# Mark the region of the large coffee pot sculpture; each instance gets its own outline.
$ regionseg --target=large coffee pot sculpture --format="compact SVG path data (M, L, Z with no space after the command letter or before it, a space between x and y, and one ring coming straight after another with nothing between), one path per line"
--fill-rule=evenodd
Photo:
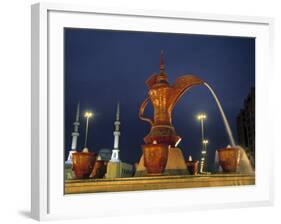
M164 63L163 54L161 51L160 62L160 70L159 74L153 74L146 82L148 89L148 96L141 105L139 112L139 118L147 122L151 125L151 129L148 135L144 137L145 144L142 145L144 158L144 165L146 168L148 174L155 175L161 174L164 172L168 157L168 149L171 147L176 147L182 138L176 134L175 129L172 124L172 112L175 105L184 93L192 86L204 84L202 80L193 75L183 75L178 78L173 85L169 84L164 68ZM149 102L152 103L154 110L154 118L152 119L144 117L144 110Z

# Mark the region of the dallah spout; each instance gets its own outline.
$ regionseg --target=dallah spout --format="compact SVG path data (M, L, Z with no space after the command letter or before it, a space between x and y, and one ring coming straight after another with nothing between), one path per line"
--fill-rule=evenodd
M175 105L185 92L191 87L197 85L204 85L204 81L194 75L183 75L178 78L177 78L175 82L172 86L172 90L173 94L171 94L169 101L169 111L172 111Z

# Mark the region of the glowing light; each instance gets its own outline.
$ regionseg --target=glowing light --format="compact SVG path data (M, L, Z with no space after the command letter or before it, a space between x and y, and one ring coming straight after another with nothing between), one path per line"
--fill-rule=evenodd
M93 116L93 113L91 112L85 112L84 117L89 118Z
M197 119L199 120L203 120L207 118L206 114L205 113L201 113L197 115Z
M87 146L88 131L89 127L89 117L90 119L93 115L93 113L88 111L86 112L85 112L84 116L86 119L86 129L85 138L84 147L86 153L88 151Z
M177 147L179 143L180 143L182 139L181 138L176 142L175 147Z
M202 141L204 143L202 144L206 144L205 145L209 143L207 139L206 139Z

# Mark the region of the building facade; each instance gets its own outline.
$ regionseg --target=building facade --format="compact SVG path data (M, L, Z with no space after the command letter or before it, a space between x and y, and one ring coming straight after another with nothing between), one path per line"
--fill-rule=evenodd
M245 100L244 99L244 103L243 107L237 117L237 124L238 144L240 145L244 148L250 160L253 167L255 167L255 88L251 88L251 90L249 94Z

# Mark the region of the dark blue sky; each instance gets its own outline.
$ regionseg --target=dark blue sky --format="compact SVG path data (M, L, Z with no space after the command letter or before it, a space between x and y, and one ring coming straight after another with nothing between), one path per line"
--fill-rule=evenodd
M120 152L121 160L132 163L137 162L141 154L141 144L143 144L143 137L148 133L150 128L148 124L138 118L139 107L147 95L146 79L153 73L159 71L159 56L162 48L164 52L165 69L170 83L172 84L178 76L185 74L195 74L213 87L221 102L229 121L236 140L236 118L251 87L255 86L255 38L177 34L95 30L65 28L65 149L66 155L71 146L71 135L77 104L80 100L81 111L92 110L96 115L90 122L89 127L88 146L91 151L97 152L102 148L112 149L114 139L113 135L116 105L119 100L121 109L121 123ZM204 111L208 117L205 123L206 131L206 136L209 140L208 151L208 164L212 167L215 150L228 144L228 139L219 113L215 103L205 86L195 86L188 90L175 107L173 114L173 124L178 135L182 136L182 141L179 146L183 151L185 157L192 155L194 159L200 160L201 144L200 126L195 115ZM85 118L81 116L80 136L78 140L78 151L83 147L85 126ZM152 117L152 109L148 108L146 115Z

